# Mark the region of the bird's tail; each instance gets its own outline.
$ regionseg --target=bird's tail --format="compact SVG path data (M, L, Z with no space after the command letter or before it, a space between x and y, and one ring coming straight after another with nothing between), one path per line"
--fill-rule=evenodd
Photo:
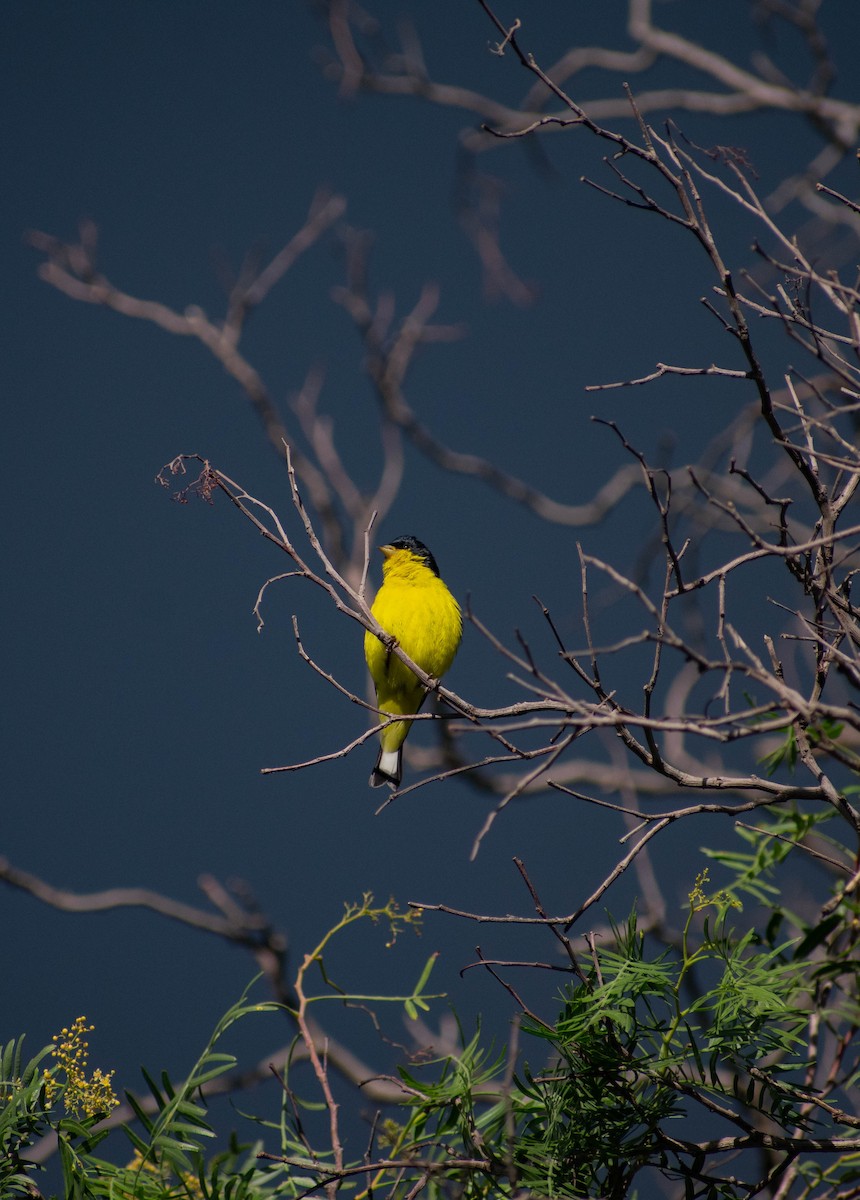
M370 786L377 787L386 784L395 789L400 785L402 773L402 746L394 750L380 749L376 763L370 777Z

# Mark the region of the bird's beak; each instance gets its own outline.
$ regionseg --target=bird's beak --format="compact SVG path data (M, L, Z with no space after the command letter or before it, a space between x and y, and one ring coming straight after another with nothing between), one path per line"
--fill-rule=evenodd
M377 547L380 551L385 559L389 558L395 551L395 547L389 544L388 544Z

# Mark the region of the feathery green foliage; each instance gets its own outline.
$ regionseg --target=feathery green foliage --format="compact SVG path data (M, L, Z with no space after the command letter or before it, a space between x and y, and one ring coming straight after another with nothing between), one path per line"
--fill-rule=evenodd
M60 1071L83 1061L69 1031L25 1065L20 1040L2 1050L0 1196L33 1194L25 1150L49 1131L58 1137L65 1198L248 1200L340 1192L367 1200L373 1195L478 1200L633 1196L654 1173L683 1182L687 1195L742 1200L791 1163L805 1196L851 1196L860 1184L860 1125L852 1099L858 1085L857 904L841 895L821 919L806 921L783 905L774 874L794 847L812 834L826 846L825 816L778 810L755 828L739 828L743 849L708 853L727 876L725 886L711 893L705 868L691 887L682 929L671 945L654 943L640 930L635 913L580 951L552 1013L514 1012L510 1046L488 1047L480 1030L461 1036L459 1052L399 1066L402 1101L376 1125L368 1153L348 1155L341 1143L328 1063L314 1043L307 1010L325 1000L377 1009L380 1004L402 1005L411 1020L435 998L426 990L435 955L428 960L416 985L395 996L352 994L330 979L324 956L361 921L386 925L389 948L409 918L392 903L376 907L370 895L351 906L303 959L295 979L296 1049L283 1066L279 1117L249 1118L254 1136L231 1135L221 1149L209 1118L205 1090L237 1064L220 1046L231 1025L282 1006L249 1001L247 993L223 1016L182 1084L144 1074L150 1097L127 1096L131 1117L120 1125L133 1150L114 1163L94 1153L110 1130L79 1089L71 1097ZM810 1054L823 1036L843 1047L825 1093L810 1066ZM309 1059L314 1072L295 1083L294 1060ZM747 921L738 897L763 903ZM316 968L323 988L307 991L310 969ZM58 1064L46 1070L41 1065L51 1052ZM94 1072L93 1087L110 1077Z

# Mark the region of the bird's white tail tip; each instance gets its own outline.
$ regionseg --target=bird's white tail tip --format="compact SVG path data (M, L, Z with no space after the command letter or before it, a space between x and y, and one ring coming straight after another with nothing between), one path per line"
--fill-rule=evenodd
M376 787L386 784L393 788L397 788L401 780L401 761L402 751L400 749L393 751L381 750L375 766L370 777L370 786Z

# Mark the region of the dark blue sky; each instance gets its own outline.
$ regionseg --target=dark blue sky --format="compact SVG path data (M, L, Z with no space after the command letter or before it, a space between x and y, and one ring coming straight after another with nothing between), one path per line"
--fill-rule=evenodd
M497 149L481 162L502 181L502 241L516 270L539 289L532 308L484 302L480 268L456 218L457 132L474 119L410 99L338 96L317 65L327 31L302 4L7 3L0 68L4 115L5 461L3 812L0 854L59 886L84 891L138 884L196 904L198 874L245 878L300 952L362 891L492 911L529 909L510 860L515 853L528 863L550 910L572 910L617 856L617 824L553 797L511 806L471 866L467 855L489 801L462 784L422 790L374 817L378 797L366 788L372 749L299 775L261 778L260 768L332 751L359 734L366 719L304 667L295 654L289 617L298 613L309 651L356 692L365 686L360 636L310 588L287 582L270 591L261 636L251 612L260 584L286 565L225 503L175 505L153 479L177 452L199 452L292 522L286 475L238 388L198 343L66 298L39 281L25 232L33 227L71 241L82 218L99 226L99 267L120 289L179 308L196 303L216 318L225 304L218 263L238 267L248 250L272 255L300 226L318 186L344 194L349 225L375 233L370 281L408 311L429 279L441 288L438 321L467 327L462 341L425 350L408 381L408 398L422 420L452 448L485 455L565 503L583 503L624 460L617 441L589 415L611 416L650 455L671 430L680 460L693 459L741 400L710 381L587 395L585 385L649 372L656 360L737 365L730 342L697 301L713 284L706 256L656 218L619 209L578 182L583 173L600 176L602 148L574 132L546 139L550 181L518 144ZM0 894L9 982L1 1006L4 1039L26 1030L33 1050L81 1012L95 1022L93 1058L134 1087L139 1063L180 1074L255 969L243 953L142 912L67 916L5 888ZM619 515L602 531L551 528L474 481L450 478L409 449L402 493L380 535L414 532L431 546L449 583L505 639L518 627L547 644L532 593L549 604L566 636L578 639L576 540L622 563L638 550L647 525ZM372 486L380 466L374 397L362 373L363 347L331 290L343 280L343 256L332 233L304 256L250 321L243 347L282 406L316 363L327 371L320 407L332 415L345 461L361 486ZM528 84L513 62L487 53L494 35L478 5L411 6L432 75L514 102ZM462 1012L496 1008L504 1030L506 999L475 972L459 984L456 973L478 941L474 927L431 919L421 943L346 962L360 991L379 976L401 987L433 948L445 951L439 976ZM746 144L765 193L815 151L814 135L789 118L742 117L729 134L711 118L682 119L693 141ZM568 43L614 37L612 13L556 2L528 17L529 45L551 62ZM469 629L450 686L477 703L501 703L519 694L491 650ZM666 19L725 50L746 34L741 3L734 20L712 20L716 5L666 5ZM719 228L742 266L751 234L725 214ZM671 894L684 896L701 864L693 836ZM269 1020L247 1051L261 1055L287 1037ZM619 93L620 81L585 75L581 97ZM374 7L391 37L403 6L390 0ZM857 61L858 30L840 30L847 65ZM490 951L507 953L516 940L500 936Z

